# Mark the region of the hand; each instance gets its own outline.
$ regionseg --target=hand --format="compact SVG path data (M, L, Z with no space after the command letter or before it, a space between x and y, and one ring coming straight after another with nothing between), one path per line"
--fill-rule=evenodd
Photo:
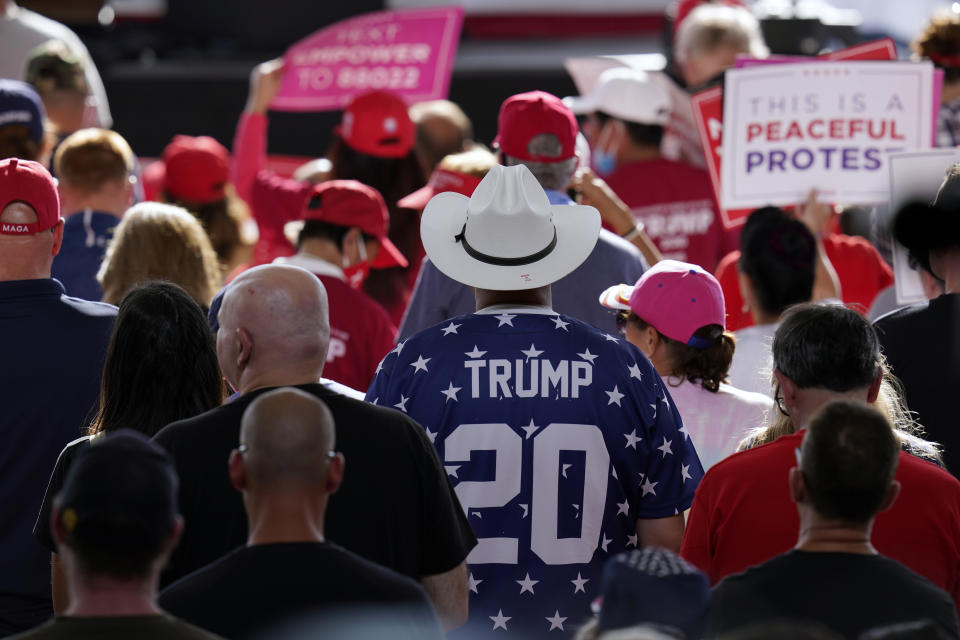
M804 204L797 206L797 217L810 231L818 240L823 238L826 234L833 214L833 207L828 204L818 202L818 191L814 188L810 192Z
M623 202L609 186L589 168L582 168L577 171L572 178L570 184L573 189L581 194L580 200L581 204L593 206L600 212L602 220L610 226L616 234L622 234L629 231L636 224L629 210Z
M250 74L250 89L247 103L245 110L250 113L265 114L270 104L279 91L285 71L285 64L282 58L278 58L256 65Z

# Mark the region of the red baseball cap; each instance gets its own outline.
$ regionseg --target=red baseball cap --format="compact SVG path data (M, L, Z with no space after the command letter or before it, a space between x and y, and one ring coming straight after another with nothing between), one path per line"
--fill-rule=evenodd
M202 204L219 200L225 198L225 187L229 178L229 151L213 138L208 136L193 137L184 135L177 135L163 152L165 190L176 199Z
M482 179L473 175L441 168L437 168L433 172L427 184L423 187L399 200L396 206L408 209L423 210L430 199L435 195L439 193L452 191L470 197Z
M406 156L414 146L415 138L415 126L409 117L407 104L399 97L386 91L373 91L356 96L345 107L340 126L335 127L335 133L339 136L353 149L372 156L384 158L400 158Z
M8 158L0 161L0 211L13 202L23 202L31 206L37 214L37 222L28 224L0 222L0 234L9 235L32 235L52 228L61 220L59 198L55 181L47 170L37 162L15 158Z
M343 227L357 227L365 234L377 238L380 243L380 251L370 266L374 268L383 268L399 266L406 267L408 263L404 256L388 238L389 216L387 208L381 194L375 189L355 180L330 180L314 186L310 193L307 206L304 211L303 220L316 220Z
M548 163L559 162L574 157L576 139L579 128L574 114L558 97L543 91L533 91L512 96L502 103L498 118L498 134L493 144L506 154L524 161ZM528 145L532 138L543 133L555 134L562 145L561 157L556 157L533 154L528 151Z

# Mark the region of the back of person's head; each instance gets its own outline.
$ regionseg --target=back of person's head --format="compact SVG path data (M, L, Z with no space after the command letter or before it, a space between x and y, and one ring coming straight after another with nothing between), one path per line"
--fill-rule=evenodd
M239 439L244 471L244 489L257 491L326 490L327 464L335 455L335 425L333 416L324 402L310 394L295 388L281 388L259 396L248 406L243 415Z
M151 436L169 423L194 416L216 407L221 403L223 387L213 337L202 309L180 286L168 282L151 282L132 290L122 299L107 352L102 380L99 412L89 428L90 433L108 432L123 428L132 429Z
M55 502L53 530L61 556L67 548L76 562L77 578L82 582L101 577L133 581L149 578L159 570L161 562L175 544L182 524L178 514L177 498L178 482L173 462L168 453L139 432L120 430L97 439L79 453L68 471L63 487Z
M243 339L251 341L249 358L254 364L272 369L274 374L283 376L299 367L322 369L329 344L330 328L327 294L320 280L306 269L288 265L271 264L252 268L242 273L226 287L218 316L219 326L218 341ZM238 381L230 378L232 362L236 355L218 347L221 368L235 386ZM298 380L281 384L298 384Z
M900 446L889 423L883 414L870 406L855 402L840 400L826 405L810 421L802 444L800 468L807 494L814 509L820 516L833 520L858 524L865 523L880 511L887 497L896 470Z
M60 215L60 204L55 181L46 169L37 162L15 158L0 159L0 280L16 280L49 278L53 259L57 253L62 239L62 223Z
M85 128L70 134L59 146L54 156L54 172L63 185L85 194L97 193L109 184L125 186L134 164L134 154L126 140L119 134L111 130L96 128Z
M820 388L841 393L871 385L876 378L880 366L880 350L878 338L870 322L857 312L841 305L804 304L790 309L785 315L774 336L772 348L774 367L789 378L801 389Z
M806 620L773 620L752 623L717 636L718 640L768 640L772 638L779 640L842 640L843 636L819 623Z
M399 200L397 206L401 208L422 211L431 198L439 193L452 191L469 197L493 166L498 164L496 156L481 145L476 145L469 150L445 156L435 168L425 186Z
M565 189L577 166L576 149L576 140L579 129L573 112L556 96L542 91L534 91L510 96L501 106L498 118L498 133L494 144L502 155L503 165L510 166L524 163L544 189L558 191Z
M952 84L960 80L960 14L951 10L943 10L934 14L911 46L917 57L930 60L936 66L944 71L944 83Z
M497 162L496 156L482 145L476 145L468 150L444 156L438 164L438 168L469 175L481 180Z
M810 301L812 295L816 268L816 240L803 223L789 216L778 207L765 207L751 213L741 232L740 241L741 256L738 265L741 272L749 278L756 302L766 313L779 316L791 305Z
M34 48L28 55L25 76L25 81L35 88L42 99L49 119L59 134L67 133L78 130L84 126L89 89L81 60L60 40L50 40Z
M416 149L426 170L431 171L445 156L463 151L473 138L473 129L471 121L457 104L448 100L435 100L412 104L409 110L410 117L416 127Z
M133 206L124 215L115 232L97 276L104 290L104 301L116 304L133 288L153 280L166 280L182 286L198 304L206 308L220 287L221 277L216 255L200 223L187 210L171 205L146 201Z
M43 151L45 110L41 98L29 84L17 80L7 79L0 79L0 159L13 157L29 160L37 160Z
M758 20L746 7L714 3L704 3L692 10L678 26L674 43L674 55L689 85L694 86L701 84L732 65L735 53L743 53L762 58L769 54L761 32Z

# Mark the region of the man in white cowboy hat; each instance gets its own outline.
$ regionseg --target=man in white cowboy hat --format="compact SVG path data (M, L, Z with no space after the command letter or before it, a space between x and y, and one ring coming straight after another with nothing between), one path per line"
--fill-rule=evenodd
M689 505L703 470L666 388L647 359L631 344L551 309L551 284L579 266L593 249L600 227L599 213L590 206L552 205L526 165L506 167L495 165L469 198L451 191L433 197L422 214L421 235L428 257L444 274L475 289L477 312L446 321L402 341L383 361L366 397L375 403L396 408L417 418L438 450L479 542L469 557L471 594L469 629L475 632L495 630L526 638L567 636L590 612L590 603L600 588L602 563L615 553L634 547L659 546L677 550L684 529L682 513Z

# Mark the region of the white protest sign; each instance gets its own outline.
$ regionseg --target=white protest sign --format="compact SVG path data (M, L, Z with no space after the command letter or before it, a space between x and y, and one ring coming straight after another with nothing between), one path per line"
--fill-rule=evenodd
M960 149L952 148L942 148L923 151L889 154L890 176L890 204L887 224L900 207L911 202L933 203L946 171L952 165L960 161ZM909 304L926 299L918 272L910 268L908 261L908 252L901 244L894 241L892 245L893 251L896 293L898 304Z
M725 74L723 132L724 158L721 169L723 208L742 208L801 203L812 188L816 188L825 201L864 204L886 202L889 191L887 153L930 148L933 123L933 66L929 63L885 62L820 62L729 69Z

